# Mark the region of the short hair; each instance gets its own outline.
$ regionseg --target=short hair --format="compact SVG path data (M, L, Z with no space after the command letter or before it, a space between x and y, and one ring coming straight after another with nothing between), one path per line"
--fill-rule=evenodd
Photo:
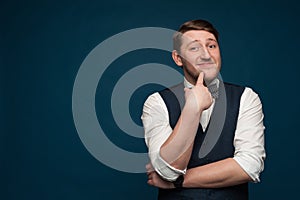
M188 21L181 25L177 32L174 34L173 39L173 49L179 51L182 43L182 35L186 32L192 30L204 30L213 34L218 42L218 38L219 34L215 27L209 22L205 20L201 19L196 19L198 20L194 20Z

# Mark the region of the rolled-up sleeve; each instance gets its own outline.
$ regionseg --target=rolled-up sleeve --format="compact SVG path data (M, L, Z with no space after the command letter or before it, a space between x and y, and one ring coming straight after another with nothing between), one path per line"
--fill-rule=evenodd
M145 142L148 148L149 156L152 165L156 172L163 178L169 181L175 181L180 174L185 174L186 170L180 170L173 167L160 157L160 149L162 145L168 138L173 131L169 123L169 118L167 108L162 98L158 93L154 93L148 97L144 104L143 111L141 118L143 123L145 138Z
M264 132L265 128L263 122L264 115L263 114L262 105L258 95L250 88L246 88L242 95L240 103L240 107L237 125L234 141L235 150L234 159L252 179L254 183L260 181L259 177L264 168L264 162L266 155L264 145Z

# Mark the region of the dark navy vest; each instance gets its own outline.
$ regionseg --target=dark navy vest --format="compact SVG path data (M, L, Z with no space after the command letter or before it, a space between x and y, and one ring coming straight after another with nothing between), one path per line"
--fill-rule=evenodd
M226 158L233 157L234 151L233 141L238 117L240 101L241 96L245 88L243 87L227 83L220 82L219 96L216 100L209 124L204 133L200 123L195 139L192 154L187 168L192 168L221 160ZM188 188L165 190L167 189L159 189L158 200L194 200L198 199L209 200L248 200L248 183L222 188ZM169 121L172 128L174 128L181 113L181 110L184 104L184 94L183 85L182 83L171 88L159 92L167 107L169 114ZM208 137L207 131L214 126L216 126L216 121L218 121L223 112L224 118L222 125L217 138L212 149L205 154L205 153L200 156L200 150L202 145L205 145Z

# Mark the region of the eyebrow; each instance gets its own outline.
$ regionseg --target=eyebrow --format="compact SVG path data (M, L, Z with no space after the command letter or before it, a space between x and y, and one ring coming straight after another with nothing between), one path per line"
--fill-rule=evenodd
M190 42L186 45L188 46L193 43L199 42L199 40L194 40ZM216 40L212 38L209 38L205 40L210 41L218 42Z

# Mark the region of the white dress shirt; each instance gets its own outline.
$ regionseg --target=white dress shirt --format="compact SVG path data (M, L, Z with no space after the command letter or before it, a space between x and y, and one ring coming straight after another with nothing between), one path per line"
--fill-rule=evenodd
M241 97L238 117L233 144L235 148L234 156L233 158L252 179L255 182L259 182L259 176L264 168L265 151L264 146L264 131L262 105L258 95L250 88L246 87ZM173 167L161 158L160 153L160 148L162 145L168 138L173 131L169 123L169 116L167 108L161 96L156 92L148 97L144 104L142 118L145 134L145 142L148 147L151 163L158 174L165 179L171 181L175 181L180 174L185 174L186 170L180 170ZM201 115L200 122L204 132L207 127L214 107L214 100L213 103L208 109L203 111ZM184 78L184 83L185 87L190 88L194 86L185 79Z

